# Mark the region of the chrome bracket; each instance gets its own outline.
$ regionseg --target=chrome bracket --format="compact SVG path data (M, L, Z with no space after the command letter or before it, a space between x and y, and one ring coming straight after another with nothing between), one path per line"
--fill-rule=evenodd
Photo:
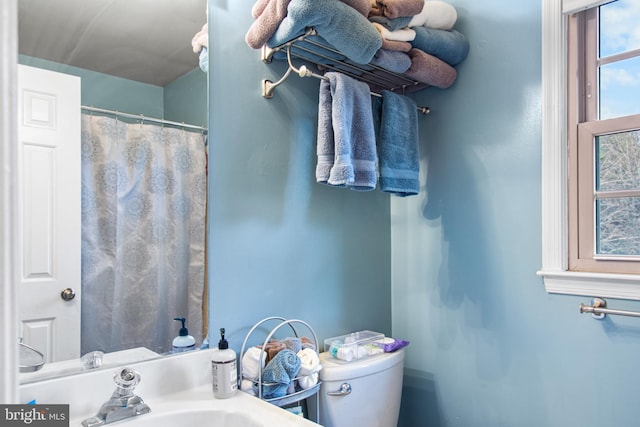
M580 304L580 313L591 313L592 318L598 320L602 320L606 318L606 313L601 312L597 309L606 309L606 302L604 299L595 297L591 301L591 306L585 306L584 304Z

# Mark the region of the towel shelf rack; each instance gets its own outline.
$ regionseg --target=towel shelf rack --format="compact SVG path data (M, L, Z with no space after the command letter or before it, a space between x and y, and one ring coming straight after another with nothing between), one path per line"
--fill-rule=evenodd
M238 379L238 388L240 389L243 380L248 380L255 384L257 390L256 394L258 398L277 406L282 407L314 397L316 400L315 405L316 411L315 416L315 420L319 421L319 406L318 393L321 383L320 381L307 389L303 389L281 397L267 398L263 397L263 386L275 385L270 383L264 383L262 379L263 367L259 364L258 377L256 378L245 377L242 367L243 356L248 348L250 338L257 330L263 330L267 323L275 321L279 323L271 329L262 343L262 348L266 348L276 332L287 325L296 337L300 338L294 325L305 327L312 336L316 354L319 350L319 345L316 333L307 322L297 319L287 319L283 317L274 316L263 319L255 324L246 335L242 345L239 360L239 367L240 375ZM296 377L293 381L297 382L300 378Z
M378 92L382 90L387 90L404 93L409 89L416 91L429 86L405 75L393 72L373 64L358 64L345 57L342 53L330 46L318 40L316 31L312 27L302 35L284 44L274 48L263 46L261 58L264 63L270 63L277 54L285 54L289 67L283 76L275 82L267 79L262 80L262 96L268 99L272 98L274 90L286 80L293 71L300 77L314 77L320 79L326 79L326 77L313 72L305 65L295 68L292 58L296 58L315 65L321 68L339 72L366 83L372 88L372 95L380 96ZM418 107L418 111L427 115L430 111L429 107Z

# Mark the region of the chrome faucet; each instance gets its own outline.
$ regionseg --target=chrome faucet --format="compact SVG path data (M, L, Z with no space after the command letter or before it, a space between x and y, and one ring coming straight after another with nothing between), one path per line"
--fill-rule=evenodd
M99 426L151 412L149 406L143 402L141 398L133 393L134 389L140 381L140 374L131 368L125 367L118 371L114 375L114 381L116 384L116 388L109 400L104 403L95 417L87 418L81 423L85 427L92 427Z

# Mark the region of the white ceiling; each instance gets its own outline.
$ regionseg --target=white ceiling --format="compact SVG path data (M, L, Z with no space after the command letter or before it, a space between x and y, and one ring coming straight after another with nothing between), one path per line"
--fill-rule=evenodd
M163 86L198 66L198 56L192 51L191 40L206 21L206 0L19 0L19 53L146 83Z

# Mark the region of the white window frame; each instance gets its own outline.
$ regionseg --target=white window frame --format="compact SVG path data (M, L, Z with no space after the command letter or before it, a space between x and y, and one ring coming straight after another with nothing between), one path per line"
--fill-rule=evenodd
M543 278L545 289L550 293L616 298L623 299L640 300L640 275L596 273L568 271L568 241L567 146L566 118L567 104L566 80L567 68L567 16L563 15L562 0L542 0L542 175L542 265L537 274Z

